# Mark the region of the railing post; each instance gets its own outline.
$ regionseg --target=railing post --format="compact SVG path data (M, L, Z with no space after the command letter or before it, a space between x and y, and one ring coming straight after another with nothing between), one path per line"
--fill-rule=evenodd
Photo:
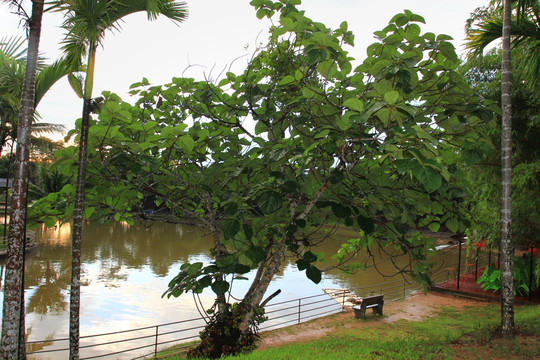
M459 290L460 283L460 279L461 261L461 239L458 239L458 260L457 277L457 290Z
M479 259L479 253L478 246L476 250L475 267L475 281L477 280Z
M298 325L301 321L301 299L298 299Z
M155 338L155 348L154 352L155 352L154 356L157 356L158 348L158 343L159 329L159 325L156 325Z

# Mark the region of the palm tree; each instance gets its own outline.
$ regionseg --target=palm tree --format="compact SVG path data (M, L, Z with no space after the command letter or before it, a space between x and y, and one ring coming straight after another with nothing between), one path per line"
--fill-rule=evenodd
M44 7L44 0L32 0L32 15L26 17L28 30L28 46L24 79L21 95L18 126L18 136L15 172L13 181L12 200L12 208L8 238L8 253L4 289L4 297L1 346L1 359L22 359L26 357L25 349L24 324L24 300L23 300L25 232L26 216L26 190L28 182L28 168L30 132L35 106L35 86L42 18ZM12 1L1 0L22 12L22 1L10 0Z
M501 9L501 1L492 0L490 9L483 14L476 30L470 32L468 46L474 54L480 54L487 45L497 39L502 38L502 69L501 92L502 120L501 143L501 238L500 242L501 264L501 332L504 337L511 337L515 334L513 282L513 266L514 246L511 233L512 221L511 211L512 153L512 78L511 55L511 39L514 46L524 47L529 68L529 78L531 86L537 86L540 73L540 53L539 48L540 42L539 31L540 19L539 15L540 5L539 0L503 0ZM517 16L512 17L512 8L517 8Z
M119 30L118 24L125 16L142 11L146 11L150 20L156 19L158 15L163 15L176 22L183 21L187 16L187 11L185 3L172 0L132 0L128 2L119 0L69 0L54 2L55 9L66 13L63 27L67 31L63 48L68 59L78 68L86 56L86 71L84 85L82 89L83 105L79 142L78 166L73 221L72 260L72 268L70 310L70 359L79 359L79 320L80 298L80 266L84 199L84 189L90 115L93 105L92 93L93 89L94 69L97 48L102 43L106 30Z
M528 75L526 82L533 87L540 86L540 1L536 0L515 0L510 2L512 2L518 13L510 18L509 22L511 29L511 44L512 48L521 47L523 56L520 60L525 63ZM480 8L475 11L469 25L467 40L468 41L466 46L472 55L481 55L484 49L496 40L502 37L503 22L502 11L503 9L499 6L492 6L489 8ZM498 5L498 1L492 1L492 5ZM470 26L476 21L477 21L474 28Z
M9 140L15 141L17 137L17 130L18 116L26 63L26 58L24 57L25 49L21 49L24 42L22 38L6 38L0 40L0 153ZM50 65L45 64L42 60L38 58L36 80L34 107L36 108L48 90L59 80L63 77L71 73L71 69L68 65L67 60L61 59ZM65 131L64 126L57 124L38 122L39 116L34 116L34 121L31 125L31 135Z
M513 336L515 331L514 314L513 275L513 261L514 249L511 230L512 223L511 210L511 199L512 163L511 164L512 146L511 136L512 126L512 77L510 40L511 30L511 0L504 0L504 7L502 37L502 63L501 100L502 109L501 154L501 178L502 182L501 197L501 244L500 248L501 254L501 331L503 336Z

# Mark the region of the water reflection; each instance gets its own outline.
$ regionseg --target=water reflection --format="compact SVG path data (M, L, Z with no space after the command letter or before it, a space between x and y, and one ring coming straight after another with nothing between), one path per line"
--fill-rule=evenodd
M81 293L81 336L140 327L199 317L190 295L174 299L160 298L171 278L176 275L182 263L198 261L208 263L212 260L207 255L212 243L204 228L165 223L141 224L131 227L122 222L104 225L86 225L83 230ZM27 335L29 341L62 338L67 337L69 319L69 287L71 272L71 224L63 224L51 229L40 229L37 234L40 249L26 258L25 290ZM319 294L322 287L333 287L356 288L388 281L396 281L395 276L387 280L379 274L395 275L395 268L391 261L377 256L372 258L361 252L357 259L366 258L369 265L377 265L350 277L336 270L324 275L321 284L314 284L307 279L304 273L296 271L295 258L289 257L269 288L268 294L280 288L282 292L276 300L281 301ZM335 234L333 241L326 242L315 250L329 255L335 252L340 245L343 234ZM233 296L241 297L249 286L249 281L235 281ZM209 291L202 294L201 301L209 308L215 295ZM407 258L393 259L401 266L406 265ZM63 347L67 344L54 344L46 349ZM4 260L0 260L0 273L4 273ZM65 354L58 354L59 358L65 358Z

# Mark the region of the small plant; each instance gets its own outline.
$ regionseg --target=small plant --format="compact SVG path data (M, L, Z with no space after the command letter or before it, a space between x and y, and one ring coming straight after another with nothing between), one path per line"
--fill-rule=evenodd
M257 308L250 322L249 328L247 332L241 332L240 325L248 310L243 303L233 303L225 313L214 313L208 324L200 334L201 341L198 346L188 351L187 356L189 359L200 358L205 358L216 359L225 356L236 355L242 353L247 353L252 351L256 348L255 343L258 338L259 324L267 320L263 308Z
M534 292L536 290L538 283L538 272L533 273L532 276L534 277L532 282L530 282L530 278L531 274L530 269L531 254L529 253L521 257L514 257L514 296L517 293L521 295L528 295L530 291ZM499 290L501 286L501 271L492 264L486 268L483 274L477 281L481 286L484 291L493 290L494 293ZM533 258L533 269L538 267L536 263L538 261L534 255ZM532 284L532 288L529 288L529 284Z

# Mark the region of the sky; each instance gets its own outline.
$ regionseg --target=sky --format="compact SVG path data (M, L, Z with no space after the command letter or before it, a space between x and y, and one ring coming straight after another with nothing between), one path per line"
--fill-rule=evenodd
M187 0L189 15L186 21L177 25L163 16L150 23L144 13L130 15L120 24L121 31L107 33L102 48L98 49L93 97L97 97L104 90L115 92L126 101L130 101L128 93L129 86L145 77L154 85L168 83L173 77L188 76L198 79L210 78L215 79L225 69L241 72L258 44L267 40L267 30L271 23L268 19L260 20L256 18L254 9L247 0ZM463 55L464 24L471 12L477 7L486 5L489 0L388 0L378 1L356 0L303 0L300 9L305 10L307 16L332 28L337 28L342 21L347 21L349 28L355 35L355 46L349 53L360 63L365 57L365 49L374 41L373 32L384 28L392 17L406 9L424 17L426 24L421 26L423 32L452 35L458 54ZM81 116L82 100L77 97L65 78L54 85L37 108L43 122L62 124L68 129L74 128L75 120ZM60 13L45 13L43 19L40 52L51 63L62 55L60 48L64 33L60 27L63 19ZM8 7L2 3L0 7L0 38L7 36L24 36L24 30L17 15L11 13ZM26 0L27 12L31 11L30 1Z

